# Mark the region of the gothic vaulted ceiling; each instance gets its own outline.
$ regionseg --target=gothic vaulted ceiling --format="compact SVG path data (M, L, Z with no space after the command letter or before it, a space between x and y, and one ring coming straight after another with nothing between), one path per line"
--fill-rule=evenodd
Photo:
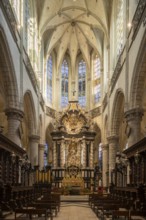
M90 68L90 54L93 50L97 53L102 57L103 49L103 40L108 44L109 23L110 17L112 0L41 0L37 0L38 5L38 17L40 36L44 43L45 53L49 55L54 49L57 55L57 67L61 64L65 54L68 54L70 57L72 67L75 66L76 57L81 54Z

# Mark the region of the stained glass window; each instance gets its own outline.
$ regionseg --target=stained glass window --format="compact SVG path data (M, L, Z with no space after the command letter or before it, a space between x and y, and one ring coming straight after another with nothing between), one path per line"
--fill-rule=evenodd
M50 56L47 61L47 75L46 73L47 77L47 82L46 89L47 95L46 93L47 101L48 103L52 104L52 77L53 67L52 56Z
M80 106L85 107L86 103L86 64L84 60L82 60L79 62L78 69L78 101L80 105Z
M99 165L99 169L102 170L102 143L99 144L98 157Z
M66 60L64 60L62 64L61 71L61 107L66 107L68 104L68 79L69 71L68 64Z
M46 143L44 151L44 166L47 166L48 164L48 145Z
M32 61L33 53L32 47L33 45L33 19L31 13L30 0L25 0L25 5L24 18L24 22L25 38L25 46L28 54Z
M95 57L94 62L93 66L94 64L94 103L98 103L100 101L101 93L101 82L100 84L101 78L101 70L100 72L101 67L99 66L101 66L100 59L97 57Z
M118 0L117 8L116 25L116 45L117 57L120 54L123 47L124 33L124 13L123 2L124 4L123 0Z

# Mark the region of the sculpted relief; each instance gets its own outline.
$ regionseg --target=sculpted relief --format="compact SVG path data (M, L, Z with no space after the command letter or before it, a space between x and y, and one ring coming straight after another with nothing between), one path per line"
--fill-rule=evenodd
M78 166L80 166L80 147L78 147L77 142L76 142L73 140L71 140L70 144L69 142L67 157L67 165L69 166L73 165Z
M87 121L84 115L77 105L76 104L76 108L75 109L75 105L71 105L64 115L62 117L61 122L66 129L66 132L70 134L76 134L80 132L82 128L86 123Z
M63 123L65 127L67 132L70 134L75 134L80 132L85 122L84 118L82 117L84 116L78 116L77 114L73 113L72 114L64 116L63 121L62 119L62 123Z

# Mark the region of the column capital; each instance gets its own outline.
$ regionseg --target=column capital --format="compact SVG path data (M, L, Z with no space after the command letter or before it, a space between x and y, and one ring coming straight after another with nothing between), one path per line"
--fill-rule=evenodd
M30 141L38 143L40 139L40 136L33 134L29 136L29 139Z
M8 119L13 119L17 120L22 121L22 120L24 116L24 112L19 109L13 108L8 108L6 109L5 110L5 114L7 115Z
M114 135L107 137L107 139L109 144L114 142L118 142L119 138L119 136L115 135Z
M45 148L45 144L40 144L38 145L39 149L40 150L44 150Z
M128 121L137 120L141 120L144 113L144 110L141 108L132 108L134 109L130 109L124 113L125 119L126 117L127 123Z
M108 150L109 146L109 144L103 144L102 146L102 150Z

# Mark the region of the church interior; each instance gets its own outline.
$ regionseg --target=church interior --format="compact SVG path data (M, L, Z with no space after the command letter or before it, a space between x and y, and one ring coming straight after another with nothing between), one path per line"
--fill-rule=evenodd
M96 217L105 219L105 211L109 209L112 213L112 219L122 216L129 219L138 212L141 216L146 217L146 89L146 0L0 0L0 199L0 219L6 219L7 213L15 213L15 219L17 214L28 214L30 218L34 215L42 215L47 219L55 219L52 213L60 211L61 196L88 196L90 208L96 213ZM126 208L125 212L118 212L119 208ZM103 208L106 203L107 209Z

